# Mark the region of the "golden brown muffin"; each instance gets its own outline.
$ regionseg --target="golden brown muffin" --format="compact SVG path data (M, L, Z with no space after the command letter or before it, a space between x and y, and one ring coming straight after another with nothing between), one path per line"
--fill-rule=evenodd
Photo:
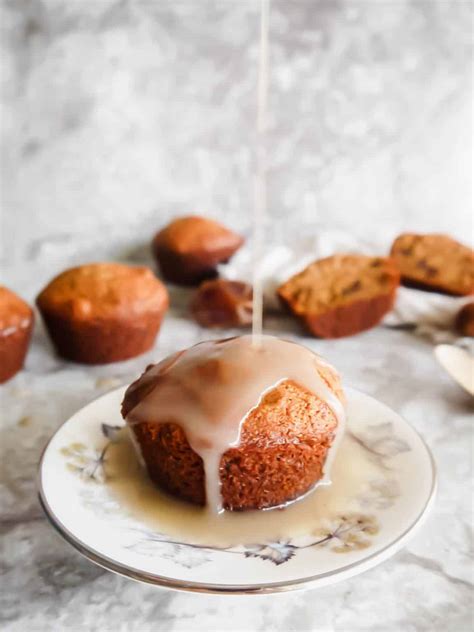
M469 295L474 293L474 252L466 246L445 235L439 234L407 234L399 235L391 247L391 255L400 270L403 284L410 287L441 292L451 295Z
M170 282L182 285L197 285L203 280L217 277L217 264L228 261L243 243L243 238L215 221L197 216L190 216L176 219L156 234L153 240L152 248L164 278Z
M11 378L22 368L29 344L34 322L34 314L30 306L15 294L4 286L0 286L0 383L4 383Z
M258 405L249 411L242 426L239 445L225 451L220 462L221 492L223 507L232 510L263 509L282 505L299 497L311 489L321 477L328 452L336 433L338 419L326 401L291 380L284 380L265 394ZM178 418L172 422L158 423L154 421L131 424L150 478L158 485L173 495L195 504L204 505L206 501L204 468L202 459L191 447ZM127 390L122 406L122 415L126 418L152 391L156 383L183 352L164 360L160 373L149 377L149 369ZM343 399L339 375L328 365L324 364L317 370L325 383L342 403ZM234 379L224 366L217 365L212 359L212 374L221 376L223 380ZM209 388L213 393L213 384L210 379L207 384L202 370L202 389Z
M195 320L201 325L207 327L242 327L249 326L252 322L252 287L247 283L222 279L216 279L203 282L196 292L191 302L190 309Z
M456 317L455 324L455 328L457 332L464 336L474 337L474 302L470 302L463 306L459 311Z
M399 273L391 259L358 255L335 255L314 262L301 272L293 276L278 289L278 295L291 312L300 318L313 335L323 338L336 338L355 334L375 326L393 306L399 281Z
M67 359L86 364L103 364L127 359L143 353L152 347L159 330L164 314L168 306L168 293L163 284L156 278L151 270L145 267L136 267L115 263L94 263L67 270L52 280L37 297L37 303L52 341L59 355Z

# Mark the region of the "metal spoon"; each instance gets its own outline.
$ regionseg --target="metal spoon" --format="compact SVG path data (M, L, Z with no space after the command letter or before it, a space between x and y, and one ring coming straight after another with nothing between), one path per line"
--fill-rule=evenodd
M474 395L474 357L466 350L456 346L447 344L441 344L436 346L434 350L435 356L441 365L451 376L456 382L472 395Z

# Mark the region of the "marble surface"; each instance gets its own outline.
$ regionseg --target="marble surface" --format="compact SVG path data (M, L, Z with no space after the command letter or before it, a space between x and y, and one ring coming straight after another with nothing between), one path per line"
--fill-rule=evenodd
M245 231L251 221L253 128L257 18L255 1L169 2L102 0L95 2L47 0L2 3L2 80L2 281L31 301L50 276L70 264L104 258L149 263L148 240L155 227L177 212L202 211ZM56 359L39 320L24 371L0 388L1 503L2 515L0 618L3 630L144 631L231 630L417 631L470 630L472 625L472 454L472 401L435 363L430 343L407 332L378 328L357 337L336 341L303 340L330 359L342 372L346 383L373 395L403 414L426 439L437 461L440 481L437 503L427 523L406 548L384 564L352 580L320 590L263 597L228 597L174 593L134 583L99 569L73 550L47 525L36 500L35 471L42 448L55 429L80 406L136 376L149 361L209 336L186 317L187 295L173 292L172 304L154 351L133 361L89 369ZM272 222L284 233L286 222L322 223L386 242L400 229L443 230L465 238L472 225L470 215L470 28L471 4L463 1L321 2L273 2L270 201ZM266 321L267 331L294 337L302 334L289 318L271 318Z
M472 620L472 564L470 555L472 510L469 483L473 476L470 443L472 436L472 401L435 363L430 344L406 332L379 328L352 338L335 341L317 341L303 337L290 318L269 318L265 324L268 332L300 337L341 369L345 382L379 398L405 416L425 438L434 453L439 472L439 492L435 508L423 528L402 552L378 567L344 583L316 591L261 597L206 596L171 592L139 584L104 571L83 558L58 537L43 516L36 499L35 474L40 453L51 433L77 408L110 389L135 377L146 364L173 350L207 337L209 333L194 325L187 317L183 295L166 319L155 349L145 356L127 362L104 367L88 368L63 362L54 357L39 322L25 370L1 388L1 440L3 459L1 498L2 561L3 581L0 614L4 630L137 630L298 630L469 630Z

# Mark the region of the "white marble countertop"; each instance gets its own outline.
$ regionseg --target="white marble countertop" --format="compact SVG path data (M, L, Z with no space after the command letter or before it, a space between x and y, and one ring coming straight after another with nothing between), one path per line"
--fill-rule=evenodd
M257 12L254 0L162 2L107 0L91 1L2 2L2 23L9 32L2 42L2 203L1 281L31 302L47 280L69 265L106 258L150 264L148 244L153 231L173 214L195 212L214 215L240 230L251 222ZM2 587L0 594L0 626L7 631L267 631L468 631L472 623L471 495L472 465L472 408L468 397L434 362L431 344L407 332L379 328L352 338L335 341L304 340L340 368L346 382L378 398L405 416L423 436L434 453L439 473L439 496L427 523L404 550L380 566L344 583L315 591L260 597L209 596L170 592L135 583L98 568L70 548L47 523L36 500L35 476L38 460L46 441L68 416L95 397L135 377L148 362L209 335L188 320L182 298L176 294L154 351L128 363L91 368L60 362L53 354L39 319L25 370L0 388ZM350 0L332 2L273 0L271 22L271 109L269 193L272 222L282 228L323 220L334 227L386 243L400 230L446 231L463 239L472 227L471 146L471 2L401 0L387 3ZM300 332L290 319L268 319L267 331L295 336Z
M1 388L1 443L4 454L1 495L4 575L0 615L4 629L12 632L28 630L184 630L395 630L469 630L472 613L472 568L469 555L471 507L469 485L472 475L470 448L472 401L434 362L431 345L409 333L381 328L351 338L333 341L318 341L305 337L304 342L321 352L342 371L346 383L373 395L404 415L424 437L434 453L439 473L439 492L435 507L425 525L404 550L380 566L342 584L314 591L262 597L212 596L172 592L135 583L98 568L78 554L58 536L44 518L36 498L35 474L40 453L50 435L76 409L103 393L134 378L146 364L179 347L186 346L210 335L188 319L182 294L174 294L175 308L167 315L155 349L145 356L123 363L93 368L62 362L53 355L39 320L25 370ZM288 318L270 318L266 323L267 331L288 336L299 335L298 327Z

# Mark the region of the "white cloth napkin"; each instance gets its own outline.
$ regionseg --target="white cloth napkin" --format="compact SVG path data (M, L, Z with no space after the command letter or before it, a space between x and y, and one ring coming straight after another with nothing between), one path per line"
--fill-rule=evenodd
M282 309L275 293L278 286L313 261L337 253L361 253L371 255L383 255L388 249L358 240L348 233L336 230L315 228L307 236L291 235L275 240L270 237L263 255L258 264L259 274L262 280L265 308L271 312ZM452 297L430 292L400 287L393 310L384 318L383 324L390 327L412 327L416 333L430 339L435 343L452 342L459 338L453 330L454 319L461 306L473 299L466 297ZM251 280L253 276L253 256L251 244L247 242L229 262L218 269L222 277L234 280Z

